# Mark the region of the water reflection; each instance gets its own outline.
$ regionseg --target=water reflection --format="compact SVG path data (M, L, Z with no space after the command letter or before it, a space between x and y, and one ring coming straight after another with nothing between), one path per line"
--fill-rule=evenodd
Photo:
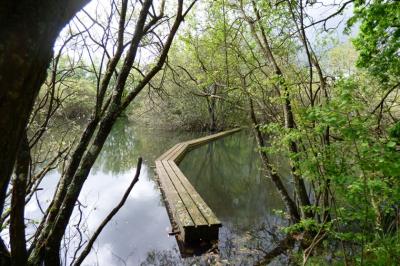
M258 252L261 248L266 250L269 244L273 243L273 238L280 235L279 227L284 222L274 214L274 210L283 208L282 202L272 182L261 172L261 162L256 149L256 143L252 134L246 130L197 148L188 153L182 161L179 166L202 197L222 222L223 226L220 232L220 246L221 258L227 260L233 265L250 265L262 254Z
M165 131L139 127L126 121L120 120L114 127L83 188L79 200L82 204L83 217L81 225L84 241L88 238L106 216L117 204L134 176L137 159L141 155L144 161L139 181L133 189L124 206L107 226L100 235L94 246L93 250L82 265L138 265L148 257L148 253L154 250L175 250L177 246L174 236L169 238L170 222L154 178L154 172L153 167L155 158L175 143L197 137L200 133L192 133ZM53 195L60 173L54 171L46 177L41 185L42 190L38 191L38 196L42 210L47 207ZM80 213L76 207L66 234L68 247L65 251L65 261L70 262L79 240L75 225L79 219ZM27 218L37 222L41 219L42 213L37 202L31 201L28 205L26 211ZM33 224L27 228L27 234L32 235L35 225Z
M110 175L120 174L130 170L136 165L137 158L140 156L151 165L154 165L154 160L166 150L178 142L196 137L202 135L201 133L182 132L170 131L165 131L158 129L154 129L137 126L123 119L121 119L114 125L113 130L109 136L93 168L93 174L100 170L101 171Z
M282 203L278 194L270 180L262 174L259 156L255 150L256 144L252 135L245 131L205 145L194 150L187 154L179 166L203 198L225 225L233 230L245 232L264 223L266 219L271 218L274 209L278 209L282 208Z
M103 231L94 245L94 249L82 265L175 265L192 264L204 265L212 263L216 258L208 256L181 259L175 239L167 235L170 230L170 222L154 177L154 160L167 149L179 142L205 135L200 133L174 132L139 127L126 121L119 121L115 126L90 174L79 199L83 206L83 219L82 228L84 239L88 238L104 218L119 201L133 177L137 158L142 155L144 162L139 181L132 191L125 205ZM265 241L259 241L259 228L266 225L281 224L280 220L272 214L272 210L282 207L279 198L270 182L260 172L260 163L252 135L245 131L192 150L179 165L195 187L225 225L221 230L220 240L221 263L228 259L232 265L243 265L243 249L254 258L258 256L250 250L260 245L265 245ZM44 181L38 194L43 209L49 204L60 174L54 170ZM76 209L67 234L72 240L66 254L66 261L70 261L77 243L77 232L74 226L79 218L79 211ZM33 201L28 204L26 211L27 217L38 221L42 215L37 203ZM257 231L257 237L252 236L252 230ZM32 225L27 231L32 233Z
M148 253L154 250L174 250L178 248L174 237L169 237L170 227L170 222L154 177L154 171L152 167L156 158L175 143L197 137L200 133L174 132L163 131L148 128L138 127L125 121L119 121L114 127L90 175L86 188L81 194L86 196L86 201L89 206L95 206L96 210L88 218L89 228L91 232L118 202L134 175L136 162L139 156L143 156L144 162L139 181L132 191L125 205L102 233L97 243L97 252L92 253L85 262L88 266L94 264L107 265L138 265L148 257Z

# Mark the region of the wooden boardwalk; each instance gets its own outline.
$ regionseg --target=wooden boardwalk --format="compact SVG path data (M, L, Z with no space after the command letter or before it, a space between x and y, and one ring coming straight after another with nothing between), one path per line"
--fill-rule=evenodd
M179 241L183 243L185 246L198 243L202 241L210 242L218 239L219 229L222 225L216 216L210 208L204 201L179 168L177 164L181 161L187 152L198 146L215 140L222 137L238 132L240 128L231 130L176 144L162 155L156 161L156 169L160 186L167 208L170 219L176 235Z

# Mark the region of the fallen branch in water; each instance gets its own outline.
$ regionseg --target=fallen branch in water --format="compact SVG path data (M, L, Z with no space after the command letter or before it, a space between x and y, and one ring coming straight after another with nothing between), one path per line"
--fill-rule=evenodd
M268 264L274 259L283 253L290 248L294 246L295 241L291 235L289 235L283 239L278 242L277 246L265 254L263 258L257 262L256 261L255 265L259 266Z
M143 158L139 157L134 178L124 194L124 195L118 205L110 212L97 229L92 236L89 241L85 248L77 259L73 265L77 266L80 265L90 252L94 243L101 232L108 223L120 209L125 203L132 189L139 179L140 171L141 171L142 159Z

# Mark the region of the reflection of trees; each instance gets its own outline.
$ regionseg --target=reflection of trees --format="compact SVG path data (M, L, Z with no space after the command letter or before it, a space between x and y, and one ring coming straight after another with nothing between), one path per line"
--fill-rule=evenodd
M179 166L205 200L221 219L229 221L246 229L251 228L255 225L264 221L271 213L272 209L282 208L281 201L272 184L261 174L259 157L255 149L255 143L253 138L249 136L247 132L242 132L208 144L192 151L186 156Z
M137 151L139 150L140 140L135 136L134 131L134 127L129 126L125 121L120 120L115 124L111 133L108 137L106 142L103 147L101 154L99 156L93 169L95 171L101 168L101 170L107 173L117 174L128 170L134 167L138 155Z
M118 174L127 171L136 166L137 157L142 156L145 162L147 161L151 163L166 150L180 141L188 140L205 134L170 131L165 131L141 127L129 122L125 119L121 118L114 126L93 168L93 171L101 170L107 173Z

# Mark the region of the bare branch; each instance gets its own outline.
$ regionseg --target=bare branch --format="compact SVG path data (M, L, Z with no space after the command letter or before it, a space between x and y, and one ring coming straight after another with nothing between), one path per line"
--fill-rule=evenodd
M118 204L107 216L99 226L94 233L88 242L88 243L73 265L76 266L81 265L81 264L90 252L94 243L104 228L108 223L122 207L125 203L132 189L137 182L138 182L141 169L142 162L142 158L140 157L139 157L134 178L124 194L121 200Z

